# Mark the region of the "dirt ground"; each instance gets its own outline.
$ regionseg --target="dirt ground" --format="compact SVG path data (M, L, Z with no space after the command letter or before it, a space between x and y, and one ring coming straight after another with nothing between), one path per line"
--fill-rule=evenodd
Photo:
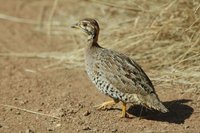
M143 110L141 117L139 116L141 107L129 105L128 110L131 118L119 118L121 105L119 104L113 107L102 110L96 110L93 106L110 99L99 93L94 86L89 80L83 66L81 67L63 67L63 63L50 67L47 66L57 63L59 61L54 59L30 58L18 57L12 56L10 57L0 56L0 133L38 133L53 132L57 133L94 132L103 132L108 133L113 132L122 133L143 132L154 133L161 132L200 133L200 114L199 93L195 93L192 87L184 85L175 85L170 88L160 87L158 82L153 82L159 96L171 112L164 114L148 110ZM20 21L9 17L2 19L2 14L36 21L42 18L46 21L50 20L49 15L52 11L54 1L50 0L39 1L35 0L28 2L25 0L6 1L0 0L0 11L1 15L0 24L0 53L9 53L13 52L22 53L49 52L67 52L85 46L79 45L84 37L77 38L79 33L73 34L71 29L67 28L64 34L47 35L45 28L42 30L38 30L38 26L29 21L29 22ZM91 13L89 9L94 7L97 11L101 8L95 3L89 5L90 1L67 0L56 4L59 9L54 15L57 20L65 20L69 25L84 17L97 17L95 13ZM107 11L106 5L104 13L100 14L98 18L101 23L101 17L103 17ZM118 17L113 10L113 18L109 18L111 22ZM147 64L143 63L144 68L149 73L151 72ZM101 25L106 32L106 23L104 20ZM106 34L102 32L102 38L106 38ZM61 10L64 12L59 12Z

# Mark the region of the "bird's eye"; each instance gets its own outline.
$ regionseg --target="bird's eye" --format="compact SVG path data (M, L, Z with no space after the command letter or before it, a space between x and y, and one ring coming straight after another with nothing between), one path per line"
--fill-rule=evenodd
M83 23L83 26L86 27L87 25L87 23Z

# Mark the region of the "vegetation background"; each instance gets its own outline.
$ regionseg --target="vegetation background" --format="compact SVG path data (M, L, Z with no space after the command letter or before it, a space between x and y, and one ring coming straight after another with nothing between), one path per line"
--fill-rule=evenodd
M96 132L195 132L199 132L200 90L200 0L152 0L83 0L21 0L9 1L0 0L0 81L0 132ZM101 46L121 52L130 56L140 64L147 73L152 81L161 99L171 112L166 114L162 114L148 110L143 110L141 120L139 117L141 107L134 107L130 105L128 112L133 116L129 119L122 119L118 117L120 107L116 106L105 111L96 111L93 106L108 99L99 93L88 79L84 69L84 50L86 43L86 37L82 34L70 28L70 26L83 18L94 18L98 21L101 28L99 42Z

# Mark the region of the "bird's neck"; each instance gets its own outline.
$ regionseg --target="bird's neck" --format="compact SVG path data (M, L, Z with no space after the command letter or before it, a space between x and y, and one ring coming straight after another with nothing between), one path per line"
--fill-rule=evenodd
M100 47L97 42L98 40L98 34L97 36L91 35L88 37L88 44L87 48L89 48L89 49L93 47Z

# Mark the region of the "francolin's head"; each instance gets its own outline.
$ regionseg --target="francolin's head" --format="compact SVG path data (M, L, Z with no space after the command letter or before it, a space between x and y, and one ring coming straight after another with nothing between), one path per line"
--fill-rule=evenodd
M80 29L88 35L88 38L89 40L92 39L95 41L99 40L98 39L99 29L100 31L99 26L96 20L88 18L81 20L77 23L72 26L72 28L75 28Z

